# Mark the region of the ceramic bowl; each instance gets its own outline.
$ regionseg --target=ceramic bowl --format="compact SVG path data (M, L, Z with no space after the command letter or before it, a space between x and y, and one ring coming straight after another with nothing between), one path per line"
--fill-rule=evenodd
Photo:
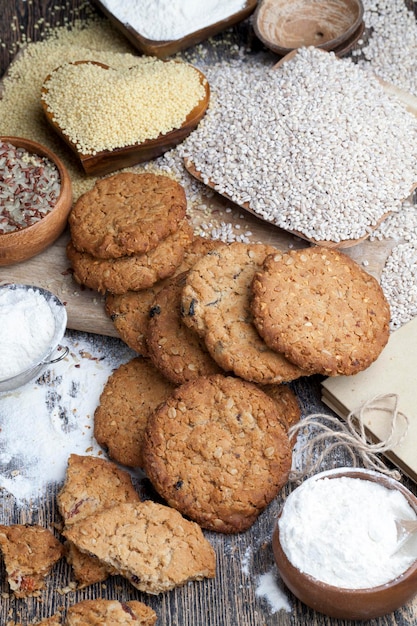
M253 26L255 33L265 46L282 56L286 55L292 50L307 46L314 46L329 51L341 52L345 55L356 42L364 30L363 17L364 9L361 0L318 0L314 2L306 0L262 0L255 11Z
M72 187L70 177L62 161L49 148L31 140L19 137L13 137L1 136L0 141L25 149L30 153L46 157L55 164L59 171L61 187L60 194L54 207L39 221L25 228L0 234L0 266L10 265L30 259L48 247L56 240L66 227L68 215L72 205Z
M279 523L277 522L273 530L272 543L273 551L278 570L284 583L297 598L311 608L330 617L348 620L368 620L383 616L396 610L411 600L417 593L417 560L402 574L388 583L370 588L351 589L338 587L327 584L300 570L291 563L287 557L280 542ZM403 494L412 508L417 513L417 497L403 485L381 473L362 469L340 468L319 474L307 480L315 480L325 477L331 478L344 476L377 482L387 488L398 490Z
M16 290L24 293L32 290L42 296L50 308L55 322L54 332L50 342L43 352L37 356L33 363L11 377L0 379L0 392L10 391L22 386L33 379L40 374L43 369L48 365L62 360L68 353L68 349L59 345L63 337L66 329L67 321L67 314L65 306L58 297L46 289L30 285L14 284L0 285L0 299L3 290Z

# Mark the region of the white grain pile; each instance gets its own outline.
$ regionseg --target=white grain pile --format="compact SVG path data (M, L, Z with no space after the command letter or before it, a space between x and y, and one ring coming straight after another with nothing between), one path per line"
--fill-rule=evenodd
M416 19L413 11L409 10L403 0L364 0L364 19L366 27L371 30L369 39L360 51L356 51L352 54L360 56L358 62L363 68L373 72L385 80L410 93L417 97L417 36Z
M299 232L310 239L336 241L359 238L369 233L388 210L399 210L402 200L408 196L417 175L414 148L417 137L417 120L383 90L378 81L347 59L339 60L332 54L325 54L313 48L306 48L299 51L295 58L278 69L267 69L254 65L230 64L209 68L207 72L213 95L210 109L199 126L179 148L180 154L190 159L202 174L205 182L213 181L215 189L240 205L246 204L260 217L287 230Z
M380 283L386 297L390 305L391 313L391 319L390 326L391 330L395 330L412 319L417 315L417 241L397 245L393 249L384 266Z

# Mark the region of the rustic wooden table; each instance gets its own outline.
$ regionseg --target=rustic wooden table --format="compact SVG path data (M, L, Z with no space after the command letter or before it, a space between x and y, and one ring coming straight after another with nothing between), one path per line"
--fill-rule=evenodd
M62 594L70 579L70 571L64 560L60 563L41 598L22 600L16 600L9 593L4 566L0 558L0 624L33 623L84 598L106 597L125 600L140 599L153 607L158 614L160 626L288 626L307 624L318 626L347 626L350 622L328 618L309 609L284 589L284 598L289 601L290 610L274 610L270 596L260 593L260 577L271 572L278 587L280 583L276 574L271 547L271 533L275 517L281 504L281 498L277 498L248 532L230 537L206 533L217 552L217 575L215 579L189 585L158 597L147 596L135 590L122 578L114 577L104 585L94 585L82 590ZM93 7L83 0L68 0L59 3L54 0L0 0L0 79L26 40L40 40L50 26L71 23L75 17L86 18ZM20 506L6 491L0 492L0 523L39 523L50 527L60 521L55 504L56 491L60 485L51 485L37 506ZM304 416L311 413L328 412L320 400L320 377L314 377L307 379L301 379L293 384ZM394 613L365 623L370 626L414 626L417 621L417 599ZM120 359L126 358L125 346L118 339L110 338L109 323L102 319L102 334L96 336L94 342L104 353L109 345L114 353L120 352ZM247 49L260 49L260 44L256 39L250 26L246 23L233 28L233 38L237 44L244 44ZM370 267L378 275L385 250L375 244L371 255L366 244L350 252L355 259L368 254L376 263ZM73 342L84 335L79 330L69 330L67 336ZM227 54L227 49L220 45L214 48L217 57ZM0 281L7 281L8 270L3 268ZM415 485L404 479L406 485L416 492ZM74 319L72 328L77 329L79 321ZM35 263L33 271L41 272Z

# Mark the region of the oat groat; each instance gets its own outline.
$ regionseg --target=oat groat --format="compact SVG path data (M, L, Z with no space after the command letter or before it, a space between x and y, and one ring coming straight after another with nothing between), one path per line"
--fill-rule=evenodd
M103 458L71 454L68 460L65 481L57 496L57 505L66 527L71 525L95 512L122 502L136 502L140 500L139 495L133 485L129 474L110 461ZM82 553L68 540L65 544L65 557L72 569L80 588L105 580L111 572L105 564Z
M64 547L50 530L39 525L14 524L9 526L0 524L0 547L3 557L9 585L16 598L24 598L38 595L41 590L45 588L46 578L50 573L55 564L61 559L64 553Z
M95 182L94 188L82 195L75 204L69 216L69 223L73 244L78 251L88 253L95 257L105 259L144 254L155 247L169 235L176 231L186 212L186 202L185 191L181 185L167 176L150 173L135 173L121 172Z
M251 526L259 514L276 495L287 480L291 462L291 451L287 435L281 421L277 404L254 384L237 378L219 375L196 379L177 388L168 400L155 411L148 421L143 450L144 468L155 489L169 504L207 529L228 533L243 531Z
M145 254L126 256L115 259L99 259L85 252L79 252L70 240L67 246L66 251L72 266L74 279L79 283L101 293L110 292L118 295L130 290L140 290L150 287L160 280L172 275L183 260L185 248L191 243L193 236L192 228L185 219L176 232L170 235L159 243L159 245Z
M266 255L277 250L271 246L236 242L229 245L225 244L211 252L195 263L187 276L182 295L183 322L202 336L212 357L224 371L233 372L243 379L262 384L284 382L296 379L306 373L266 345L253 324L250 302L252 281L255 271L261 267Z
M268 345L305 370L329 376L354 374L366 368L378 357L388 340L390 315L389 306L378 282L347 255L336 250L317 246L309 248L268 255L262 269L256 273L252 286L253 293L252 308L256 327Z
M203 534L198 524L183 518L179 512L170 507L148 501L135 504L122 504L95 514L64 530L64 535L82 550L100 559L129 580L132 585L141 591L152 594L157 594L170 590L187 582L215 576L216 565L214 550Z
M211 357L202 338L193 330L183 324L181 312L181 296L187 273L183 272L170 280L156 295L149 311L149 319L146 334L146 341L148 349L148 356L156 367L172 382L176 384L182 384L203 375L208 375L222 372L221 368Z
M148 417L159 404L167 399L175 388L149 360L137 357L117 368L109 377L100 396L99 402L94 415L94 436L98 443L105 448L109 456L117 462L130 467L143 467L142 443Z
M66 617L65 626L153 626L157 620L157 616L153 609L141 602L135 600L124 602L116 600L109 600L101 598L91 600L83 600L69 607Z
M169 278L157 282L149 288L138 291L130 291L120 294L106 293L105 309L112 321L121 339L132 349L142 356L149 356L145 338L149 317L149 309L155 297L162 287L167 284ZM196 236L185 250L182 263L175 271L175 275L191 268L196 261L209 251L223 244L219 241Z

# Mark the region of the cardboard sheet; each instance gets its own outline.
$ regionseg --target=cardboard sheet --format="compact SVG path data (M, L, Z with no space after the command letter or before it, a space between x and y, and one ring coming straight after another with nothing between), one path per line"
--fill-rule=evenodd
M353 376L345 376L326 378L322 384L322 401L342 418L346 418L349 413L358 409L377 396L392 394L398 395L398 410L407 416L409 423L406 437L401 443L385 455L416 483L417 481L417 317L391 334L388 343L376 361L367 369ZM391 429L391 420L389 411L365 412L363 423L371 440L378 441L385 440ZM403 432L404 420L399 419L396 429L398 433ZM388 409L393 406L393 401L387 398L385 402Z

